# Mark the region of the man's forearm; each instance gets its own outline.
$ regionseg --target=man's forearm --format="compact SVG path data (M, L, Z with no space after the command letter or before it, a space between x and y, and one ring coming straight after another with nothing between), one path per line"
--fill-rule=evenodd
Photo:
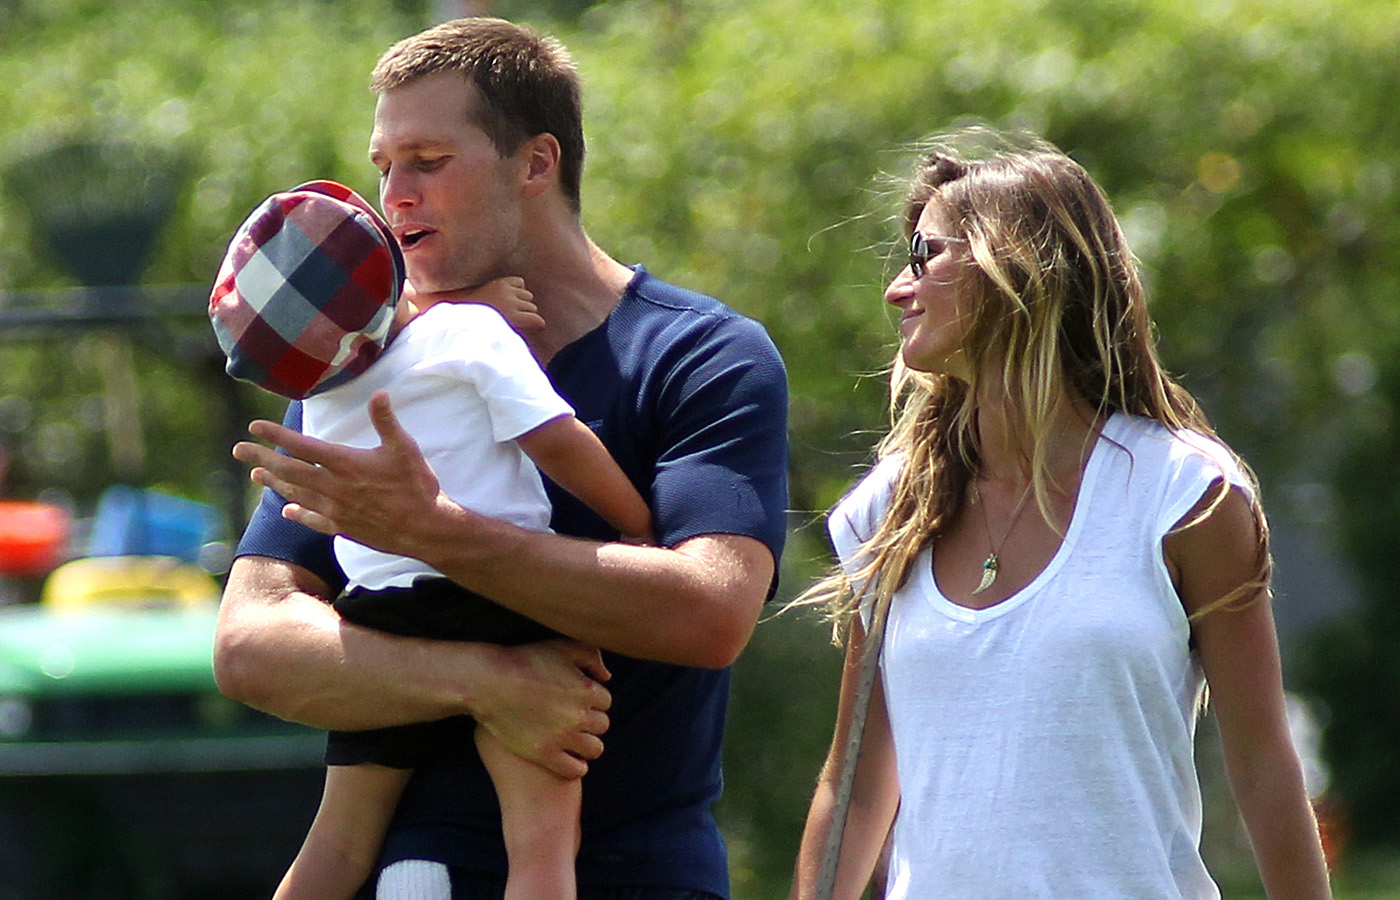
M215 671L221 690L246 704L286 719L325 729L358 730L433 720L468 711L473 700L464 687L481 681L471 673L483 667L480 647L402 637L359 627L343 621L330 605L299 579L290 579L285 566L253 557L237 561L230 575L217 629Z
M753 538L730 535L707 535L689 539L673 549L597 542L528 531L456 508L431 527L420 529L414 555L464 586L575 639L631 656L678 664L717 668L730 665L747 643L765 599L773 570L772 552Z
M577 640L635 657L705 667L723 667L733 661L748 640L766 597L776 562L770 549L755 538L724 534L699 535L668 549L588 541L528 531L467 511L447 497L416 444L393 416L386 394L372 396L369 413L382 442L378 448L362 449L330 444L263 420L252 424L253 434L286 450L286 455L254 443L238 443L234 456L253 466L252 479L288 499L282 515L326 534L339 534L379 550L420 559L465 587Z
M551 641L514 647L402 637L347 624L324 599L328 590L304 570L276 560L248 556L235 562L221 608L215 651L215 672L221 689L229 696L283 718L326 729L359 730L432 720L467 712L510 749L565 778L579 778L602 752L611 697L602 685L609 677L596 650L573 642Z

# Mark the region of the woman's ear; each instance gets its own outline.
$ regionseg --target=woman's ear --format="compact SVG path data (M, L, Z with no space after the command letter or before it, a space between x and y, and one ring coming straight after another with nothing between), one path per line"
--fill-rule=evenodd
M540 196L548 187L557 183L561 149L558 141L552 134L545 132L527 139L522 149L525 171L524 190L527 197Z

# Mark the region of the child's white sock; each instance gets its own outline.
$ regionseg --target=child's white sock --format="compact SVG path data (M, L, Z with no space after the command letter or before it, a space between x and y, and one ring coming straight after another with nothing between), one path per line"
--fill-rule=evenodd
M452 894L448 867L440 863L424 860L403 860L386 867L380 875L376 888L375 900L451 900Z

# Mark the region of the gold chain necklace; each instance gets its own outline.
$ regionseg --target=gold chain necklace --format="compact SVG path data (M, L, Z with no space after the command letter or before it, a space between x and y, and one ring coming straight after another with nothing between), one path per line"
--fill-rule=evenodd
M992 537L986 507L982 500L975 479L972 483L974 499L981 511L990 551L982 565L983 572L979 586L971 592L975 596L990 588L995 581L999 570L999 553L1016 525L1030 495L1033 481L1028 483L1012 514L1010 522L1000 542L995 542Z

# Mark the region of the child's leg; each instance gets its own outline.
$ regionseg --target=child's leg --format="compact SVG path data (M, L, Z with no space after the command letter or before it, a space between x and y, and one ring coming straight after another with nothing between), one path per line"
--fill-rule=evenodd
M388 826L411 771L370 764L348 766L329 765L320 806L300 851L281 882L272 900L349 900L373 870Z
M581 780L562 779L545 769L514 754L478 725L475 732L477 746L497 793L502 811L502 825L509 866L504 900L576 900L575 863L580 837Z

